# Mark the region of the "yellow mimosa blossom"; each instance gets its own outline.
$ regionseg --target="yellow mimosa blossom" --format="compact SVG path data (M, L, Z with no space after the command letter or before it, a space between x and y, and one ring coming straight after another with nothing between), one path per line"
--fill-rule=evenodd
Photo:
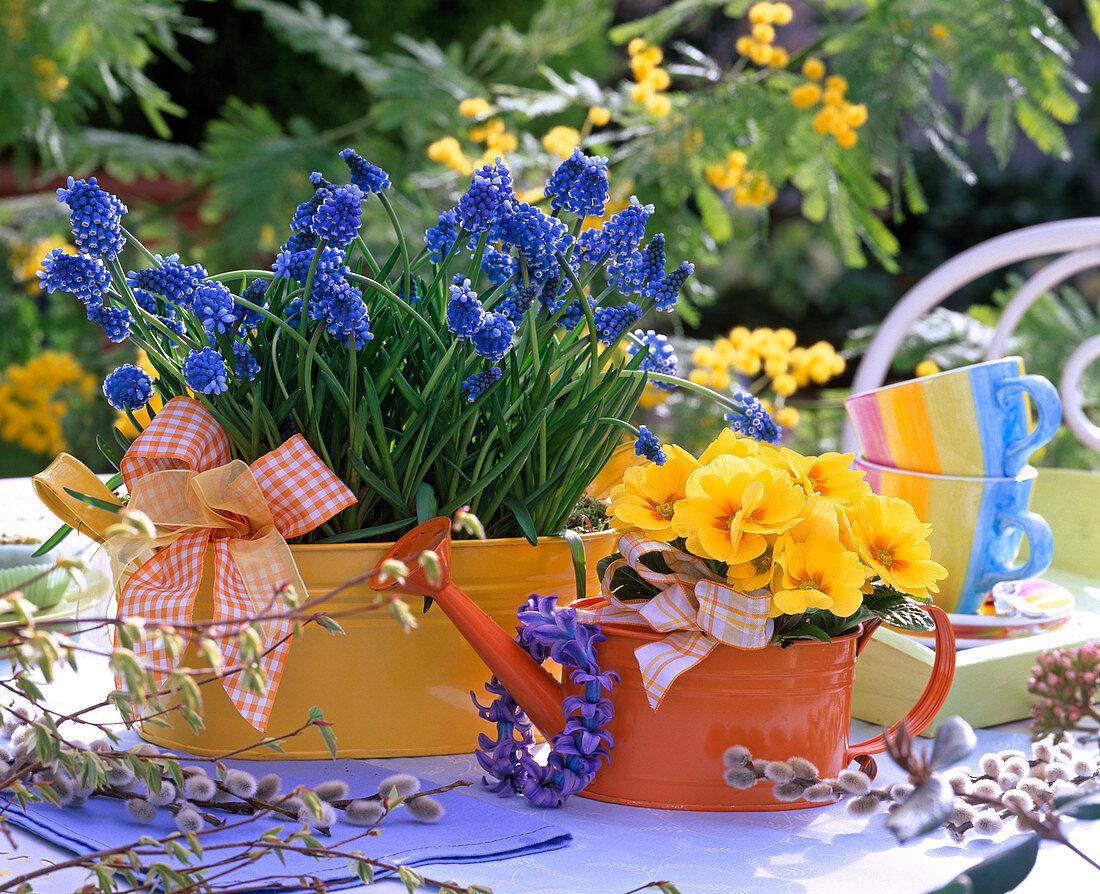
M671 525L676 503L685 497L688 475L699 467L698 460L674 444L666 447L667 458L663 466L648 462L625 469L622 483L611 490L608 511L614 529L625 532L638 530L655 539L669 542L677 537Z
M611 114L609 110L602 106L594 105L588 109L587 117L593 126L600 127L607 125L610 122Z
M800 72L806 77L814 81L819 81L824 77L826 69L824 64L820 59L813 57L805 59Z
M672 107L671 102L667 96L659 94L648 97L646 103L646 107L648 111L656 117L665 117L670 114Z
M32 242L18 244L14 246L8 260L14 279L20 283L24 283L27 293L34 296L42 294L39 284L41 281L36 274L41 267L43 257L55 248L60 247L68 254L75 253L75 248L64 240L51 237L41 237Z
M801 486L807 495L820 494L833 502L843 505L855 505L872 492L864 479L864 473L850 468L854 455L850 453L827 452L817 456L805 456L787 448L779 448L793 480Z
M861 559L889 585L900 591L920 597L927 597L929 592L938 592L936 581L946 578L948 573L944 567L931 559L931 546L926 540L932 526L921 523L912 507L904 499L870 494L849 511L852 534Z
M636 83L631 86L630 92L632 101L639 104L644 104L653 93L652 87L645 83Z
M817 86L813 81L807 81L791 90L791 104L796 109L808 109L821 101L822 95L822 88Z
M775 422L787 432L796 428L800 421L800 413L797 408L790 406L785 406L777 410L775 417Z
M752 36L756 41L764 43L771 43L775 38L775 30L773 26L767 22L759 22L753 26L751 32Z
M862 605L862 588L867 578L867 573L857 554L848 550L836 539L812 533L804 542L797 542L788 536L781 537L775 548L774 561L783 571L778 575L773 594L772 615L797 614L812 608L827 610L839 617L849 617Z
M756 44L752 37L747 35L742 35L735 41L735 50L739 56L749 56Z
M782 533L795 523L805 500L802 491L781 471L770 467L757 459L723 455L689 474L685 497L676 506L671 524L677 535L685 537L688 550L702 557L733 564L748 561L761 554L768 546L764 535Z
M635 37L628 43L627 50L628 54L632 57L639 55L644 52L648 45L644 39L639 37Z
M826 90L836 90L842 95L848 90L849 84L847 80L844 76L835 74L826 78L824 84Z
M851 149L858 143L858 135L854 130L849 129L842 130L834 134L837 144L844 149Z
M931 35L938 40L945 41L949 39L950 35L949 29L941 23L938 23L933 25L930 31Z
M922 377L939 373L940 369L934 360L926 359L917 364L915 372L918 377Z
M770 2L759 2L752 5L749 10L748 15L750 22L754 24L769 23L774 21L774 4Z
M844 112L846 121L851 127L856 128L860 127L865 124L868 118L868 112L866 106L861 103L857 104L847 103L844 107Z
M790 23L793 18L793 10L787 3L783 2L772 3L772 21L778 25L785 25Z
M465 156L457 139L448 135L430 144L426 152L430 160L443 163L462 174L472 173L474 166L472 161Z
M473 118L479 117L491 112L492 108L491 104L485 99L481 97L473 97L462 100L458 107L458 113L464 117Z
M705 179L716 189L721 190L727 190L732 188L737 185L737 177L728 167L719 163L708 165L704 172Z
M545 197L544 188L540 186L527 189L520 189L516 191L516 201L534 204L541 200Z

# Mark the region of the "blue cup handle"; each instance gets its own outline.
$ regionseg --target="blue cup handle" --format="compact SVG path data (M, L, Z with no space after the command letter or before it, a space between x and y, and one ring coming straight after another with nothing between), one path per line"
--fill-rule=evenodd
M1022 565L1014 566L1009 564L989 567L978 582L975 588L979 593L989 591L997 582L1006 581L1025 580L1042 574L1050 565L1053 555L1053 533L1047 521L1039 514L1026 510L1018 514L998 519L995 525L998 535L1003 534L1006 528L1019 528L1027 539L1028 547L1028 559Z
M1032 400L1036 409L1036 427L1019 440L1005 446L1004 468L997 474L1007 477L1015 476L1022 470L1033 453L1052 439L1061 422L1062 414L1061 400L1057 388L1047 379L1039 375L1027 374L1006 379L997 386L997 399L1003 403L1008 396L1023 390Z

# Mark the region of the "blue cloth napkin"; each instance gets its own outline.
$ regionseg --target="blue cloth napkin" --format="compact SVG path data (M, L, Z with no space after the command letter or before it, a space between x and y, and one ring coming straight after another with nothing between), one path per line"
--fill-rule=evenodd
M339 847L344 852L360 851L366 856L394 864L416 866L431 863L471 863L501 860L565 847L573 836L565 829L542 821L541 816L514 812L463 794L461 788L435 796L447 811L438 824L419 824L400 807L381 823L381 835L360 837ZM96 797L80 807L61 808L38 802L22 810L13 802L3 814L8 822L80 855L138 841L143 834L159 838L176 830L171 814L160 808L153 824L139 823L128 815L122 801ZM377 793L379 782L394 771L364 761L346 760L329 761L225 762L228 767L239 767L259 776L273 771L282 777L285 791L299 784L314 786L336 777L347 781L350 797ZM334 888L362 884L353 875L345 858L318 859L286 851L284 867L272 853L219 879L221 883L237 884L280 876L314 876ZM253 841L268 827L283 825L283 838L298 825L281 817L260 819L243 828L201 835L204 847L240 839L247 828ZM313 889L291 877L281 882L260 881L239 890L286 892ZM325 846L362 834L365 829L337 822L330 838L316 837ZM422 781L424 791L449 782ZM238 816L222 814L230 823ZM375 878L389 874L376 869Z

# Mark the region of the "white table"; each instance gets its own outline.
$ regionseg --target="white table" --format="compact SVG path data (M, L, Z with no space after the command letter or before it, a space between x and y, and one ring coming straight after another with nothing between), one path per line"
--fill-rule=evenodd
M943 832L900 847L884 828L882 814L866 819L850 818L843 806L765 813L709 813L648 810L573 798L547 820L571 830L574 841L564 849L492 863L421 866L420 870L430 877L487 885L498 894L511 892L623 894L654 879L673 881L684 894L731 894L741 891L789 894L842 891L846 894L920 894L942 884L1002 846L1014 836L1007 830L993 840L973 838L957 845ZM1035 871L1017 890L1026 894L1049 894L1053 882L1069 890L1096 890L1100 875L1065 848L1044 844ZM38 507L26 479L0 480L0 531L16 525L21 532L47 535L55 526ZM460 778L477 779L481 776L471 755L380 760L393 769L444 782ZM102 695L112 685L105 666L84 666L79 674L63 673L53 691L58 702L76 707ZM15 829L15 850L0 836L0 869L18 874L41 860L59 861L69 854ZM1019 723L982 731L975 762L983 751L1024 745L1025 724ZM1071 836L1093 858L1100 857L1100 822L1076 825ZM463 790L469 795L518 811L537 810L516 799L501 800L476 786ZM82 874L69 873L42 890L71 891L83 881ZM880 780L893 781L901 776L885 757L881 762ZM402 883L385 880L366 890L404 891ZM865 738L869 727L855 720L852 739Z

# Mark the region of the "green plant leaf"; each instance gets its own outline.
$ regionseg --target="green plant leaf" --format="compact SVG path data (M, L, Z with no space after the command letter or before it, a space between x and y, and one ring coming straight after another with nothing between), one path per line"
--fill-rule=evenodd
M422 524L436 516L438 507L434 489L430 483L424 481L417 486L415 499L417 523Z
M1092 820L1100 819L1100 793L1095 792L1078 795L1072 795L1055 799L1055 806L1062 815L1069 816L1077 819Z
M1033 834L1017 844L979 863L962 873L946 885L933 891L928 894L1003 894L1016 888L1029 874L1036 862L1040 841L1039 836Z
M512 512L517 524L523 535L533 547L538 545L538 537L534 521L526 505L513 494L508 494L501 502Z
M586 594L586 559L583 540L578 532L567 529L560 532L560 536L565 540L569 547L575 576L576 596L578 600L583 599Z
M935 626L931 616L912 598L886 586L877 586L871 594L865 595L863 605L866 610L889 624L906 630L919 631L933 631Z

